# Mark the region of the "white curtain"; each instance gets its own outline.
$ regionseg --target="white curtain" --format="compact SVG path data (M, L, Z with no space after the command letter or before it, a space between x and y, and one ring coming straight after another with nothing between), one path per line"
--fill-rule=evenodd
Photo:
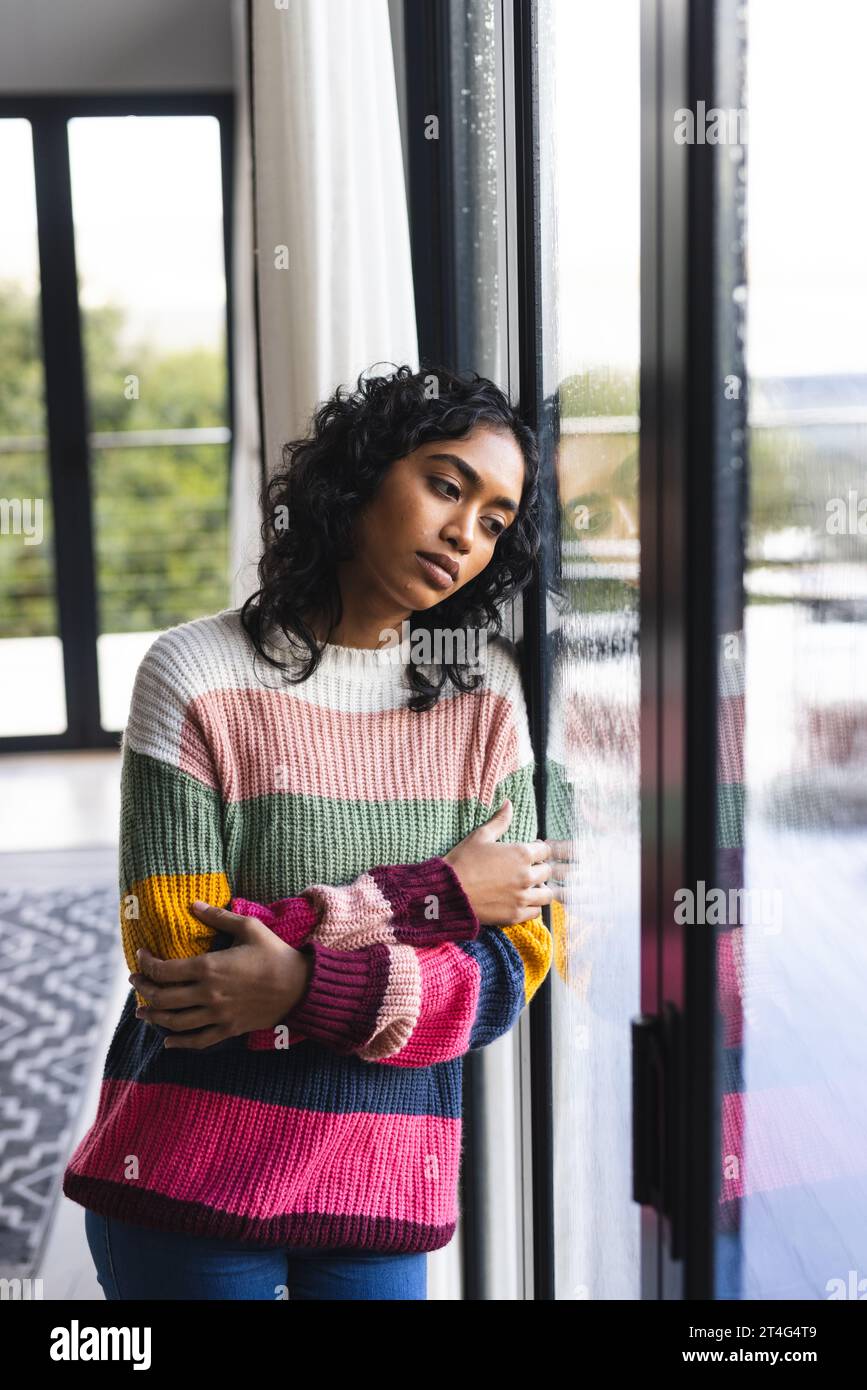
M256 335L254 301L254 254L252 164L248 77L248 35L245 0L232 0L232 26L235 86L234 172L231 210L233 257L233 341L230 345L233 363L234 436L232 446L232 482L230 502L230 548L231 604L238 607L257 586L256 565L260 554L258 493L261 483L261 448L256 361Z
M255 564L260 554L258 496L261 474L253 302L253 184L255 176L255 253L265 466L269 477L280 465L283 442L306 434L313 409L340 384L351 386L360 372L384 372L404 362L419 367L406 194L387 0L251 0L254 151L250 139L248 71L249 35L246 0L233 0L238 108L234 227L236 434L233 467L232 551L233 603L239 603L256 587Z

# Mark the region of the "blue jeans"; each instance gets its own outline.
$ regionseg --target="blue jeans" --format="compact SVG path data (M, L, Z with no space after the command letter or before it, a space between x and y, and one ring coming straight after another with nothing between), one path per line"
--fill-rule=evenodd
M161 1231L120 1221L85 1209L85 1230L99 1280L107 1300L267 1300L294 1299L317 1300L423 1300L427 1299L427 1258L425 1253L390 1254L353 1249L331 1250L291 1247L266 1249L234 1241Z

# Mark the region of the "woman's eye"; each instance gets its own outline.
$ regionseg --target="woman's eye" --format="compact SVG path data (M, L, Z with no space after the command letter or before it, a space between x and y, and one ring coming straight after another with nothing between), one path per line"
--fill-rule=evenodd
M459 487L451 481L440 478L433 478L429 480L436 489L447 488L453 491L449 494L440 493L440 495L449 495L454 496L455 500L459 500L461 495ZM506 529L505 524L495 518L493 521L493 526L489 528L494 536L498 536Z
M453 494L456 498L460 498L460 491L456 484L444 479L433 479L432 481L436 487L445 487L453 489Z

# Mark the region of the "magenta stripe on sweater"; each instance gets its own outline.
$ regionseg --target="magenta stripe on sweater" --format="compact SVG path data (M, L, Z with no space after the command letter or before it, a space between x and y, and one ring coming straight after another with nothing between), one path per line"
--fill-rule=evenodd
M187 713L214 751L215 767L208 773L191 751L198 741L181 734L179 767L211 785L219 785L224 801L236 801L277 793L389 802L430 796L453 801L472 796L479 786L485 795L485 767L494 767L499 780L519 766L518 736L509 722L509 701L489 691L441 699L422 724L404 707L376 712L343 711L301 701L287 709L285 693L265 689L222 689L205 693L192 702ZM467 756L459 759L449 755L456 746L467 749ZM495 754L484 745L491 740L499 745ZM393 757L394 748L406 750L404 757ZM322 748L329 748L330 758L319 755ZM377 757L379 746L389 754Z
M442 1226L456 1219L454 1206L460 1151L461 1120L427 1115L357 1112L334 1114L290 1108L177 1085L115 1081L102 1082L97 1119L101 1160L92 1164L86 1145L75 1154L75 1173L122 1186L133 1154L138 1160L138 1176L128 1186L262 1220L294 1211L363 1214ZM399 1166L406 1181L396 1189L393 1179ZM250 1174L262 1174L251 1184Z
M481 977L477 961L450 941L434 948L390 947L393 964L387 992L381 1007L378 1027L392 1026L392 1037L398 1039L401 1023L408 1039L393 1056L385 1055L380 1040L369 1050L359 1048L359 1055L368 1060L380 1060L406 1066L427 1066L464 1054L469 1049L472 1029L480 997ZM399 989L405 982L401 975L411 966L417 992ZM448 1011L442 1008L442 999L450 1001Z

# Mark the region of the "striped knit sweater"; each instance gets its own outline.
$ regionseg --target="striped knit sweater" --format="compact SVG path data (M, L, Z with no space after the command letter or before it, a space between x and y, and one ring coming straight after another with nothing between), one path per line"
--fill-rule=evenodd
M464 694L447 682L435 708L419 714L408 710L406 668L388 652L327 645L315 674L294 685L257 657L234 609L169 628L154 641L139 665L121 751L120 924L125 959L133 972L139 945L164 958L188 957L232 944L189 911L196 898L257 918L313 959L306 994L277 1027L249 1033L204 1049L163 1049L160 1031L134 1015L141 998L131 989L108 1049L96 1119L67 1164L62 1191L86 1208L141 1225L250 1243L402 1252L431 1250L447 1245L457 1227L463 1056L510 1031L551 967L552 939L539 916L523 924L481 927L455 873L442 856L510 797L515 813L502 841L530 841L537 836L532 751L515 647L504 638L489 640L482 686ZM287 660L286 638L272 629L271 650Z

